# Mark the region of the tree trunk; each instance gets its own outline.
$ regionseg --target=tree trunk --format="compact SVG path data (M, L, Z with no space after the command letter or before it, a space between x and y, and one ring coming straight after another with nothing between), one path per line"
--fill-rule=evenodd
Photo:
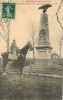
M8 34L7 39L7 51L9 51L9 41L10 29L10 19L8 19L7 28L8 28L8 32L7 36Z

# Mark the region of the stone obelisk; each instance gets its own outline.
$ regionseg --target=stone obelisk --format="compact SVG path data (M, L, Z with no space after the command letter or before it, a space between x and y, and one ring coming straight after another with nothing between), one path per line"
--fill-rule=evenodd
M51 59L51 53L52 47L50 46L49 33L48 19L48 17L47 12L46 14L47 8L46 9L47 5L43 5L42 8L40 6L39 8L43 9L43 13L41 14L40 21L39 35L39 37L38 42L36 46L36 58L39 59Z

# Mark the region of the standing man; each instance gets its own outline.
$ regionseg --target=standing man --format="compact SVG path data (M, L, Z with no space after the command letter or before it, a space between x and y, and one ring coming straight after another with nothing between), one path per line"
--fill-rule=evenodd
M17 52L18 48L16 44L16 41L14 39L10 46L10 50L9 59L13 60L17 60Z

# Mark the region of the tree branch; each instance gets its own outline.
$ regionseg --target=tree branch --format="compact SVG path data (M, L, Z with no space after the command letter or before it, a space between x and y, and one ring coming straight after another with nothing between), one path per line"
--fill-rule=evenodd
M63 31L63 27L59 19L59 18L58 14L61 7L61 5L63 1L63 0L61 0L60 4L56 13L58 24L59 22L60 26L62 29Z
M8 33L4 28L2 24L0 22L0 24L2 28L5 32L6 33Z
M7 44L6 39L2 34L0 31L0 36L1 36L3 40L4 38L5 43L6 42Z

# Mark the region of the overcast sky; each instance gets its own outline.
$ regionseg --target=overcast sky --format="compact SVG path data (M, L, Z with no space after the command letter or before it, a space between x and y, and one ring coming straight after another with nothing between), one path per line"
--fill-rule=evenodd
M42 12L41 10L37 10L39 9L37 8L45 3L41 3L41 5L39 4L27 4L29 5L25 4L24 5L22 4L18 4L18 2L21 3L21 0L11 0L11 1L16 3L15 19L12 19L10 25L10 44L14 38L15 39L17 44L19 48L21 48L25 45L27 41L31 39L30 37L29 30L31 20L34 22L37 27L37 31L38 31L40 23L39 24L40 19L40 15ZM49 22L49 29L50 41L51 45L53 48L52 52L56 52L55 51L59 54L59 49L57 41L57 38L59 38L59 34L62 34L63 32L61 28L60 27L59 23L57 21L56 14L58 7L59 3L60 5L60 0L47 0L51 2L49 3L52 4L52 7L48 9L47 14L48 14ZM0 38L0 53L6 50L6 45L4 41L3 42L2 38ZM60 16L61 20L60 19L61 23L63 21L62 18L63 17L62 14L63 13L62 10L63 10L61 6L61 16L60 14L61 18ZM0 0L0 2L7 1L9 0ZM1 5L0 8L1 10ZM0 29L1 31L1 26ZM63 52L63 49L62 50Z

